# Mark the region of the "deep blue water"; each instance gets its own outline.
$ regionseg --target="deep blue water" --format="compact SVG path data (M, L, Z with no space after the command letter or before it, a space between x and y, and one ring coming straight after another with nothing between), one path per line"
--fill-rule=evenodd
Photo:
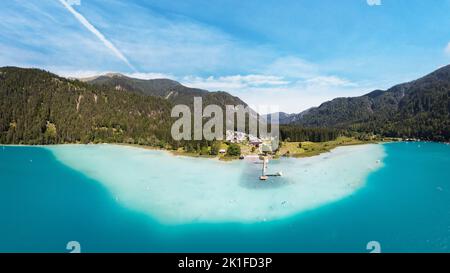
M304 252L366 252L367 241L379 241L383 252L450 252L450 146L436 143L394 143L385 145L387 155L383 168L371 174L365 186L348 198L280 221L251 224L211 224L161 225L147 215L121 207L101 184L69 168L57 161L49 150L36 147L0 147L0 252L66 252L67 241L80 241L82 252Z

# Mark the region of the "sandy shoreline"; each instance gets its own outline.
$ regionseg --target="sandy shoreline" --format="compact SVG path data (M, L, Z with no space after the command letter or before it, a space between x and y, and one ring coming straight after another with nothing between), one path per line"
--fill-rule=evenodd
M72 146L97 146L108 145L124 147L163 152L172 156L176 157L191 158L204 159L208 159L225 163L234 161L240 159L237 157L233 157L225 158L218 156L202 155L192 154L156 147L143 145L122 143L91 143L87 144L75 143L65 143L63 144L35 144L37 145L29 144L0 144L0 146L9 147L40 147L47 148L45 147ZM328 153L335 149L339 147L354 146L373 144L379 144L381 143L367 142L366 143L346 144L333 146L330 150L322 151L316 154L308 154L304 156L295 156L297 155L288 156L288 158L307 158L316 156ZM249 154L243 156L246 158L258 157L260 154ZM284 156L278 155L274 157L273 156L272 160L278 160ZM388 142L381 142L384 143L390 143Z

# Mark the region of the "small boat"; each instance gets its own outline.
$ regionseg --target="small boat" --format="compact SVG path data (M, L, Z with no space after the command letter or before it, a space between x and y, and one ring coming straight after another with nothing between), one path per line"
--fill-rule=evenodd
M269 178L267 177L269 176L263 175L258 178L262 181L265 181Z

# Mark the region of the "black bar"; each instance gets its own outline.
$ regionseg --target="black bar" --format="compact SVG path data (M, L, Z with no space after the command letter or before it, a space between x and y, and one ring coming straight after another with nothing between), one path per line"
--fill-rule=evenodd
M187 253L165 254L83 254L0 254L0 262L3 267L10 265L17 270L22 266L27 267L31 265L34 269L55 270L60 272L66 269L88 271L94 266L103 269L119 270L126 272L250 272L336 272L343 270L355 270L362 273L368 270L397 270L416 269L420 266L445 265L450 261L450 254L343 254L261 254L255 253L235 254L211 254L205 253L191 254ZM205 261L211 261L208 268ZM193 263L186 265L186 260Z

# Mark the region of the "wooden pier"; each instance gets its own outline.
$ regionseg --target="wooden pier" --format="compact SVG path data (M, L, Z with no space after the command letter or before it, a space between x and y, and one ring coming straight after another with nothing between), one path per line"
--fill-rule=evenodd
M263 156L262 163L262 173L260 177L258 178L262 181L264 181L268 180L269 177L280 176L282 176L282 172L279 172L275 174L267 174L266 172L268 168L269 159L268 156Z

